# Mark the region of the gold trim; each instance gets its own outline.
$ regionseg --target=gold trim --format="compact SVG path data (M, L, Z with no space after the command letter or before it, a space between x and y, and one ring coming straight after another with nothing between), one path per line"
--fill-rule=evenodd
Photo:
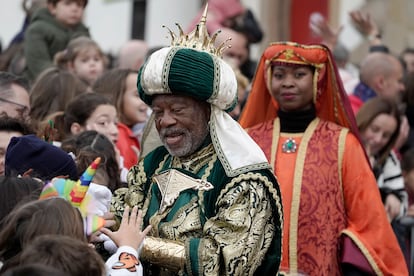
M342 195L343 205L344 206L345 206L345 202L343 190L343 182L342 173L343 159L345 148L346 142L346 138L349 131L350 130L346 128L342 128L340 132L339 138L338 141L338 174L340 187L340 191Z
M172 94L172 92L168 85L169 81L169 74L172 61L175 55L178 51L180 49L176 48L171 48L167 54L166 58L163 64L162 73L162 87L164 91L165 94Z
M200 178L203 180L207 181L208 176L210 175L214 165L217 160L217 156L214 151L211 158L211 159L208 163L206 168L205 169L204 173ZM205 214L204 195L205 195L204 191L199 191L198 194L198 200L201 211Z
M371 255L368 250L364 245L358 238L354 233L349 230L344 230L340 233L343 234L344 234L351 238L352 240L358 247L366 258L369 263L370 264L372 269L375 271L376 275L383 275L382 271L381 271Z
M273 127L272 143L271 152L271 162L270 164L273 171L274 173L275 171L275 166L276 156L278 145L280 133L280 121L278 117L274 120Z
M247 165L239 168L237 169L232 169L228 160L222 148L218 138L216 126L215 126L211 124L209 125L210 129L210 136L212 140L212 143L216 152L218 159L220 160L225 172L228 177L234 177L240 174L248 173L249 171L265 169L269 169L271 168L269 163L265 162Z
M291 272L297 272L298 268L297 251L298 227L298 222L300 203L300 199L302 182L303 170L305 165L305 161L308 144L320 120L317 118L310 123L306 129L299 147L295 165L292 196L291 212L290 216L289 237L289 267Z
M152 181L147 192L147 194L143 207L143 216L145 216L148 210L149 205L151 201L152 195L152 188L154 184ZM158 227L159 221L157 223L154 218L158 215L155 212L153 216L149 218L149 224L153 226L150 232L151 236L153 236L158 237L159 235ZM163 159L159 164L158 168L155 170L154 174L158 173L161 171L168 159L169 154L166 154ZM150 222L152 222L153 220L154 224Z
M143 246L141 253L141 257L146 260L155 265L161 266L171 271L176 272L183 270L186 261L185 246L183 242L168 240L147 236L144 241Z

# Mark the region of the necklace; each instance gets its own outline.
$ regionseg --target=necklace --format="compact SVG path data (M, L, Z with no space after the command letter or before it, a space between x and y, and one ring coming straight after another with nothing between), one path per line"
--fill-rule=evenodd
M297 146L296 142L293 138L289 137L282 145L282 152L285 153L295 153L297 148Z

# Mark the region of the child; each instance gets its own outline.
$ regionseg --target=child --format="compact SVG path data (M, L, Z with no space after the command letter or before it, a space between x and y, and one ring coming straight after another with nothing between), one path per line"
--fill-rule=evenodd
M111 103L111 102L104 97L96 93L84 93L74 98L67 106L64 112L56 114L50 118L54 121L56 129L63 140L81 132L87 130L95 130L105 135L114 143L116 143L118 136L117 126L118 122L116 108Z
M54 58L54 61L57 66L61 68L66 69L73 73L86 83L89 87L92 86L95 81L104 71L108 63L109 62L97 43L88 37L79 37L70 41L66 49L57 53Z
M101 259L97 253L89 250L84 230L84 225L79 212L69 202L62 198L53 197L45 199L33 201L24 205L10 213L4 227L0 232L0 259L4 264L0 271L2 273L18 265L22 262L26 264L33 262L56 266L72 275L103 275L103 273L86 273L85 269L104 271ZM113 232L103 227L101 231L110 237L118 246L117 252L107 261L107 269L108 275L142 275L142 267L139 262L137 250L141 244L144 238L151 229L150 225L141 232L142 214L135 207L129 215L129 208L126 208L118 232ZM87 262L81 266L77 266L80 270L84 269L83 273L76 273L70 268L82 260ZM47 241L47 235L56 235L56 238L51 238L55 242ZM82 247L84 252L73 252L74 248ZM32 254L33 249L41 255ZM33 241L36 237L41 240ZM132 264L130 260L135 260Z
M25 247L20 256L19 265L36 264L41 264L56 268L60 271L65 272L72 276L95 275L100 276L106 274L105 264L100 256L93 247L89 246L87 242L73 237L54 234L39 235Z
M78 174L75 162L68 154L61 149L43 140L32 134L18 137L12 137L7 149L5 159L5 176L20 176L29 175L45 181L58 176L65 176L71 179L78 179Z
M53 266L49 266L38 264L28 264L26 265L22 265L9 269L3 274L1 275L6 276L24 276L28 275L35 276L51 276L49 275L58 276L70 276L70 275L66 273L54 268Z
M57 114L51 119L54 121L57 131L63 140L87 130L94 130L105 135L110 139L115 146L118 139L118 129L117 127L118 121L116 108L111 103L108 99L101 95L96 93L85 93L74 98L67 107L64 113ZM121 155L118 162L121 172L121 181L126 183L126 178L127 170L123 163L123 156Z
M25 34L24 47L26 62L26 68L24 73L29 80L34 81L37 76L45 69L53 64L54 55L58 52L64 50L71 39L80 36L89 36L89 30L81 23L85 7L86 7L88 0L47 0L47 8L40 9L34 14L31 22Z
M86 237L84 233L82 220L79 212L67 201L61 198L51 198L49 199L31 201L14 209L6 218L3 225L4 225L0 232L0 261L4 263L3 267L1 268L0 273L13 266L18 263L19 256L23 248L26 246L36 237L43 234L56 234L70 236L80 240L87 241Z
M0 229L4 228L3 227L3 219L19 204L25 203L29 201L36 200L39 196L44 183L29 177L16 177L0 176Z
M120 179L118 162L114 144L103 134L93 130L86 130L63 141L61 147L64 151L73 153L75 157L77 166L79 172L83 172L92 161L97 157L101 157L103 161L97 171L93 181L94 183L106 186L113 192L118 188L123 187Z
M46 118L49 115L56 112L65 110L68 104L74 97L87 91L87 86L72 73L55 67L50 67L41 73L32 86L30 93L30 102L32 107L29 114L32 123L36 130L38 130L39 136L41 131L43 130L43 122Z
M102 75L96 82L93 89L96 92L103 95L111 101L114 106L116 106L120 123L118 125L119 137L116 145L124 159L124 166L128 169L137 163L138 159L138 152L140 148L138 137L133 134L132 129L139 124L144 126L148 119L148 106L140 99L137 91L136 82L138 73L132 70L126 69L113 69Z
M100 229L105 233L112 237L118 246L117 252L108 259L104 265L103 260L96 251L89 246L85 241L68 236L55 235L43 235L38 237L25 248L21 253L19 265L26 264L37 263L52 266L73 276L90 275L142 275L142 266L139 261L137 250L146 235L151 228L150 226L141 232L140 228L142 221L142 213L137 211L135 207L129 215L129 208L125 213L120 227L117 232L113 232L105 228Z

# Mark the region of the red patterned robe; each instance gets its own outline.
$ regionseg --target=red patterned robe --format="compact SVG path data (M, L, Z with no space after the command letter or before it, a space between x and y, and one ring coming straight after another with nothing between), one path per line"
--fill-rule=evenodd
M352 241L353 247L366 267L377 275L408 275L404 259L394 234L388 221L380 197L376 182L359 141L348 130L333 123L314 119L303 133L280 133L280 123L277 119L249 128L248 132L264 151L277 176L280 185L284 210L283 253L281 270L292 273L301 272L307 275L340 275L341 237L347 237L346 241ZM293 138L298 146L295 153L282 153L282 144L289 138Z

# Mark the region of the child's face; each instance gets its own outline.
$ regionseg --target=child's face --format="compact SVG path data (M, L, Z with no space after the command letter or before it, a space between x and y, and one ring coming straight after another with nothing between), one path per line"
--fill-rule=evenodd
M51 13L56 19L58 21L66 26L71 27L76 25L81 22L83 16L84 8L82 4L69 0L64 0L57 2L57 4L56 5L50 4L48 4L48 8Z
M274 66L271 79L271 95L279 104L281 110L289 112L290 111L300 111L310 109L313 103L313 70L307 66L294 67L288 66Z
M107 137L115 144L118 138L118 130L117 126L118 122L116 108L112 105L99 105L91 115L86 122L84 126L86 130L94 130L105 135Z
M70 67L75 74L82 79L86 81L91 86L99 76L103 73L104 69L104 62L100 52L96 49L90 48L80 52L76 57Z
M138 74L134 73L130 73L126 80L126 90L123 96L123 116L127 122L123 122L128 125L132 125L143 122L147 121L148 117L148 107L139 97L136 84Z

